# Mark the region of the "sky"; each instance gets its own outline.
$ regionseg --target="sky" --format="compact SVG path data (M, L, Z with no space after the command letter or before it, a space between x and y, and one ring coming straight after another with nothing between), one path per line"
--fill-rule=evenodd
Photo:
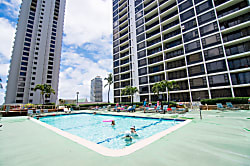
M61 62L59 80L58 99L76 99L76 92L79 92L79 98L87 98L89 101L90 95L90 87L91 79L95 78L95 76L100 76L104 78L108 76L108 73L112 73L112 0L66 0L66 3L63 38L62 45ZM0 89L0 104L4 103L4 99L6 87L6 81L8 73L16 29L21 0L0 0L0 76L2 79L3 89ZM108 94L108 86L103 89L103 100L107 102ZM111 88L110 95L110 99L113 99L113 91ZM106 80L102 82L106 85Z

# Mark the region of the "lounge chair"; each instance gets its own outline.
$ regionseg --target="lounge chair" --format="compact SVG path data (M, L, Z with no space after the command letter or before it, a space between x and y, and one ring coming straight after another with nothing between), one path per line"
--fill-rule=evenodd
M48 113L48 109L43 109L43 113Z
M176 107L172 107L171 106L172 112L176 113Z
M134 106L130 108L127 110L130 112L135 112L136 105L132 105Z
M111 111L111 105L108 105L107 107L107 111Z
M151 113L155 112L155 109L153 105L149 106L151 107L146 107L145 112L145 113L148 112L146 113Z
M225 107L220 103L216 103L218 111L219 110L225 110L227 108L223 108Z
M158 107L157 105L156 112L160 112L159 113L163 111L161 108L161 105L159 105Z
M40 109L36 109L35 112L36 110L36 114L40 114L41 113Z
M64 108L64 113L70 113L71 112L69 108Z
M167 111L168 105L163 105L163 113L165 113Z
M227 108L231 110L239 110L239 108L234 107L231 102L226 102Z
M32 116L33 114L33 110L28 110L27 112L27 116Z

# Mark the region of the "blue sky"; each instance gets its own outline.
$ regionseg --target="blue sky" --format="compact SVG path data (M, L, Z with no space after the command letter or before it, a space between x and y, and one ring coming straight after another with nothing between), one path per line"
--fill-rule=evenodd
M98 75L104 78L112 71L112 0L67 0L66 3L62 49L61 63L59 81L59 94L58 98L71 99L76 97L76 92L80 92L80 98L89 98L90 90L90 80ZM0 69L0 76L2 79L4 89L0 89L0 105L4 102L5 89L7 76L8 75L9 65L14 39L15 32L21 0L0 0ZM107 101L107 92L108 88L106 86L103 96L105 101ZM110 98L113 98L112 89Z

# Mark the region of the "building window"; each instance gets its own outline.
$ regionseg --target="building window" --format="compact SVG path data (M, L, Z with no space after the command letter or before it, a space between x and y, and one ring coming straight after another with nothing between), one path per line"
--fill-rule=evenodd
M199 14L212 8L213 7L212 2L213 1L209 0L208 1L203 3L200 5L196 6L196 10L197 14Z
M199 77L201 78L190 79L190 88L193 89L202 88L206 88L207 86L207 82L205 77Z
M214 45L222 43L221 42L220 35L218 34L214 35L213 35L202 39L202 42L203 48L206 48Z
M209 83L210 87L222 86L229 85L228 75L226 74L223 74L219 75L209 76Z
M225 71L227 70L225 61L223 60L219 61L217 61L209 63L206 64L208 74L209 73L213 73L218 72Z

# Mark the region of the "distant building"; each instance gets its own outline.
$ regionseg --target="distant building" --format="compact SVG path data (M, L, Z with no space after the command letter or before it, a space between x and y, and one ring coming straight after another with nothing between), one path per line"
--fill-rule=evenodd
M49 84L55 91L55 93L45 98L45 103L55 103L58 95L58 88L60 64L63 27L65 6L66 0L26 0L22 0L16 31L14 46L13 48L9 73L5 100L5 104L18 103L29 103L38 104L42 102L40 91L34 91L35 85L40 84Z
M102 102L102 78L99 76L97 76L97 77L91 80L91 86L90 101L93 102Z

